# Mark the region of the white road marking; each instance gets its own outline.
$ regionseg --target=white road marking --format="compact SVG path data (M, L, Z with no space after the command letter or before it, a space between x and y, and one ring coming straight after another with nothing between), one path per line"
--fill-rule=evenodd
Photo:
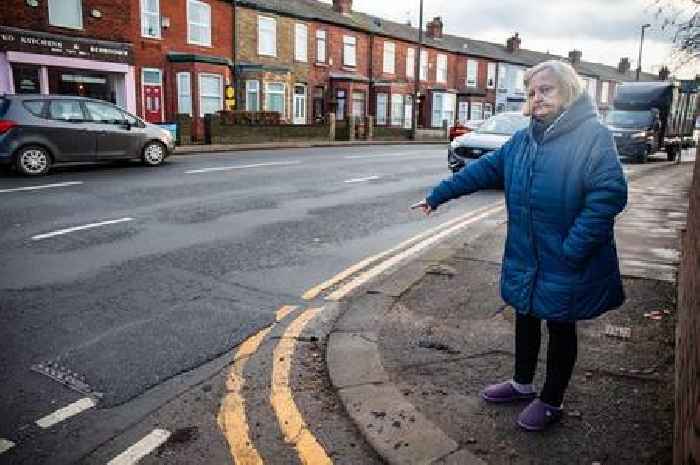
M17 188L5 189L1 189L0 193L5 193L25 191L29 191L47 189L51 188L64 187L83 184L83 182L79 182L70 182L50 184L47 185L31 186Z
M169 431L161 429L156 429L110 461L107 465L133 465L167 441L171 434Z
M356 178L343 181L346 183L358 183L363 182L380 179L380 176L371 176L362 178Z
M44 417L36 421L37 425L42 428L48 428L57 424L84 411L94 407L97 405L95 400L91 398L83 398Z
M410 152L399 152L397 153L380 154L370 155L363 155L345 156L344 159L362 159L373 158L396 157L428 157L426 156L433 157L439 155L435 153L417 152L414 153Z
M198 174L212 172L227 171L232 170L253 168L273 166L278 166L293 165L303 163L300 161L285 161L281 162L272 162L255 164L218 167L207 168L195 170L186 171L185 174Z
M61 235L67 234L72 232L100 227L102 226L116 224L131 221L134 219L128 217L119 219L106 221L79 226L69 228L33 236L32 240L36 241Z
M15 443L9 440L3 439L5 438L0 438L0 454L6 452L11 449L15 446Z

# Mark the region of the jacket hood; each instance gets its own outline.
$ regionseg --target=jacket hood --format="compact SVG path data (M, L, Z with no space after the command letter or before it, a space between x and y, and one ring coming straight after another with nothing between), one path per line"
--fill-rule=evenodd
M586 121L592 118L597 118L597 114L594 106L588 94L584 93L566 110L552 123L546 131L543 138L543 142L549 141L562 135L572 131L577 128ZM534 118L528 129L529 136L534 141L533 129L534 125Z

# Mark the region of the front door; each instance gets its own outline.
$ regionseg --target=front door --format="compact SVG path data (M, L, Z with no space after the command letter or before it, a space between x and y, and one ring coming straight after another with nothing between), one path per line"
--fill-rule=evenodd
M306 85L295 85L294 98L294 113L293 124L306 124Z
M144 117L146 121L153 123L161 122L162 104L161 85L143 85L144 95Z

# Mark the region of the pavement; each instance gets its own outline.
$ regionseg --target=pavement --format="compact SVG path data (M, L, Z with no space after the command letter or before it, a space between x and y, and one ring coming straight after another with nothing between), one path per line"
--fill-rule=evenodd
M409 140L393 141L389 140L383 141L369 141L362 140L358 141L342 141L324 142L320 141L300 142L279 142L248 144L197 144L177 146L173 155L188 155L200 153L211 153L262 150L270 150L325 147L386 146L391 145L444 145L449 142L446 140Z
M627 298L625 305L595 320L579 322L579 357L565 401L565 414L560 424L541 434L519 430L514 421L524 405L493 407L478 397L484 386L512 377L514 313L499 297L500 263L506 229L505 213L495 213L484 221L487 228L462 232L410 262L400 265L333 304L339 316L330 334L326 351L329 378L345 409L365 439L385 462L398 465L569 464L672 464L674 355L675 272L679 256L678 236L687 212L687 194L692 178L692 162L665 165L638 171L630 180L630 201L627 209L618 219L616 231ZM546 350L541 350L536 385L542 386Z

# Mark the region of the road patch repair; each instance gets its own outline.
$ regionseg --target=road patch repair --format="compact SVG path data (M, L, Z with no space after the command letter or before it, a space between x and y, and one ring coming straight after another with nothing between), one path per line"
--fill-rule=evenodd
M487 230L458 232L445 243L360 285L336 301L341 315L329 337L327 359L330 378L349 415L374 449L390 464L549 464L671 464L673 424L674 338L675 281L673 273L677 263L678 231L683 227L692 172L686 163L652 171L657 184L667 186L660 194L631 192L629 207L619 220L617 237L628 300L622 307L595 320L579 322L579 359L564 405L566 413L561 424L542 434L524 433L514 423L523 406L488 406L478 396L485 385L512 377L514 313L499 297L500 262L506 230L504 215ZM545 362L542 350L535 384L542 386ZM649 229L671 229L671 234L649 235ZM652 215L643 215L649 204L656 204Z

